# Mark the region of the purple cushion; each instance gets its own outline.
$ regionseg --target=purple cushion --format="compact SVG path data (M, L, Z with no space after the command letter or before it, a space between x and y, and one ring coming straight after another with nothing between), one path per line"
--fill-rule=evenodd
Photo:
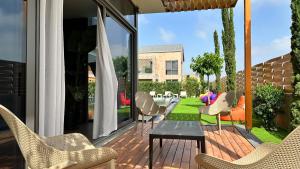
M215 100L217 98L217 94L213 94L210 96L210 100Z
M208 96L205 96L201 98L202 102L204 103L208 102Z

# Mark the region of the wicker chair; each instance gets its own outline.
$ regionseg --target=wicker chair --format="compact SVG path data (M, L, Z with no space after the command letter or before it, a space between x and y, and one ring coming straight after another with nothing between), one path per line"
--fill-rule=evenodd
M299 169L300 167L300 127L298 127L286 137L280 145L276 145L269 143L262 144L258 147L252 152L246 156L238 160L232 162L224 161L224 160L209 156L205 154L200 154L195 157L195 159L201 168L208 169Z
M153 118L154 116L163 115L163 116L165 115L166 107L164 106L159 106L155 103L153 99L150 95L149 93L143 92L136 92L135 98L136 106L138 109L139 114L142 116L142 130L144 126L143 124L144 122L144 116L152 116L152 129L153 127L154 120Z
M6 108L0 104L0 114L6 122L11 130L18 144L26 162L27 166L32 169L37 169L46 168L50 169L67 168L77 169L88 168L93 168L97 166L110 166L110 168L115 168L115 160L117 157L117 153L113 149L109 148L96 148L91 144L87 138L82 135L77 133L51 137L47 138L42 138L29 129L24 123L20 120L10 111Z
M227 92L229 93L223 92L212 105L201 107L199 110L199 117L201 122L201 114L205 114L213 116L216 116L218 128L219 128L219 132L221 133L221 123L220 118L221 114L219 113L224 112L230 112L235 96L235 93L233 92Z

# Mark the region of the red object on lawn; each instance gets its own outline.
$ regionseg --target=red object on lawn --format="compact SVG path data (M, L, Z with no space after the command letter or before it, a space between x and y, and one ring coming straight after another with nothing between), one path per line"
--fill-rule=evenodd
M241 96L239 99L236 107L231 109L232 120L235 121L245 121L245 96ZM221 116L221 120L226 121L231 121L230 116Z
M129 106L131 102L130 103L130 99L128 99L125 97L125 93L124 92L120 92L121 105L125 106L123 105L128 106Z

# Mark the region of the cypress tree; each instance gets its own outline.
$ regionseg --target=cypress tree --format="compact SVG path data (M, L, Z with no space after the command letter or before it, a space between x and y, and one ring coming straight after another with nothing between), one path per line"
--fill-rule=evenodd
M236 91L236 69L235 50L236 50L235 43L235 35L234 26L233 13L233 9L222 9L222 13L221 11L222 17L223 27L222 36L223 50L224 54L225 66L225 71L227 75L226 86L227 86L226 90L229 91Z
M216 30L215 29L214 36L214 41L215 49L215 53L219 58L220 56L220 47L218 38L218 34ZM216 88L218 93L221 92L221 80L220 82L221 74L221 69L219 73L218 71L215 75L216 77Z
M295 128L300 125L300 0L291 0L292 19L291 32L292 35L291 40L291 44L292 52L291 52L293 68L294 72L294 83L293 81L294 89L294 99L292 104L291 105L292 119L291 128Z

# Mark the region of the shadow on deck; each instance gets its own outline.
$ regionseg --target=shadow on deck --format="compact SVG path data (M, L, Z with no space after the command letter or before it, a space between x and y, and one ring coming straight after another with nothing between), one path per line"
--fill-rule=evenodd
M141 127L139 123L138 130L134 127L130 129L123 134L103 146L111 147L117 151L119 156L118 156L116 168L120 169L124 168L129 169L148 168L148 151L149 147L148 143L149 139L149 132L151 128L150 122L144 128L143 137L141 134ZM208 125L210 126L203 126L205 133L205 141L207 154L229 161L232 161L240 158L251 152L254 148L241 134L235 127L229 126L223 126L221 136L219 133L216 126ZM162 148L159 147L159 140L154 140L153 157L153 169L165 168L168 169L174 168L191 169L196 169L197 165L194 158L198 152L196 141L184 140L164 140Z

